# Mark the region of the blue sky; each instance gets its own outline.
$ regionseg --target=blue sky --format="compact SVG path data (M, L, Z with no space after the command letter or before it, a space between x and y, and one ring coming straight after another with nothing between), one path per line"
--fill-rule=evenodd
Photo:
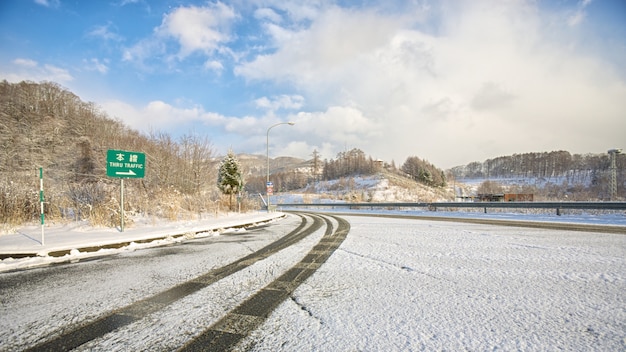
M265 154L267 127L291 120L295 126L280 126L271 130L270 154L308 158L316 148L324 158L333 158L343 149L359 148L374 157L401 165L408 156L418 156L444 168L504 155L537 151L566 150L575 153L604 153L609 149L626 145L626 0L501 0L295 1L289 0L173 1L121 0L89 1L41 0L7 0L0 2L0 79L56 82L135 129L145 132L165 131L175 136L194 133L208 136L219 155L231 148L236 152Z

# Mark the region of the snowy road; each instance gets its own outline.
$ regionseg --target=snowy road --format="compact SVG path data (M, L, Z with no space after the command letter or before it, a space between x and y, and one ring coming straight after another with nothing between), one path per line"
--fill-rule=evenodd
M620 235L384 218L342 216L351 222L350 233L334 254L285 301L237 349L298 351L407 350L626 350L626 236ZM0 296L2 300L0 328L0 351L18 350L54 336L67 326L96 317L162 291L242 257L285 235L299 224L299 217L291 216L264 229L188 242L184 245L136 251L87 262L0 275ZM200 334L245 300L278 278L304 258L325 234L320 230L299 242L249 266L132 323L81 346L77 350L103 351L120 350L175 350Z

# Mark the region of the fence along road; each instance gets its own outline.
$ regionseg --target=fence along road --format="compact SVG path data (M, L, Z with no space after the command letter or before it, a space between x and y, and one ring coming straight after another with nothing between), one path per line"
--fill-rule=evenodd
M507 208L530 209L568 209L591 210L626 210L626 202L397 202L375 203L294 203L278 204L279 207L290 208L391 208L427 208L434 211L438 209L453 208Z

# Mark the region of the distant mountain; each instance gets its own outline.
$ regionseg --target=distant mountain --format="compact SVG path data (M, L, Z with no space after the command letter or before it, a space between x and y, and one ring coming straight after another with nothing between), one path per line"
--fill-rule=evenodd
M255 176L263 176L267 174L267 156L263 155L242 153L236 155L246 175ZM300 158L281 156L272 158L271 156L269 161L270 169L270 173L274 174L275 173L284 172L296 169L300 170L303 168L310 168L310 162ZM220 156L215 159L220 159Z

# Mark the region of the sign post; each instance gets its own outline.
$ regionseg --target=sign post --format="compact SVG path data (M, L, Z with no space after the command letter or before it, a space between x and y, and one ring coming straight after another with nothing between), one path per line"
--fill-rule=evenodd
M40 209L41 231L41 244L44 245L44 216L45 218L44 211L44 198L43 177L43 168L41 167L39 168L40 180Z
M271 212L271 208L270 203L271 205L270 198L270 197L273 193L273 183L270 181L269 180L266 184L267 203L267 208L268 213Z
M124 180L122 177L120 180L120 232L124 232L124 227L125 219L124 221L125 216L124 211Z
M120 214L121 212L120 229L122 233L124 230L124 178L143 178L145 174L145 154L137 152L117 150L107 150L107 177L120 178Z

